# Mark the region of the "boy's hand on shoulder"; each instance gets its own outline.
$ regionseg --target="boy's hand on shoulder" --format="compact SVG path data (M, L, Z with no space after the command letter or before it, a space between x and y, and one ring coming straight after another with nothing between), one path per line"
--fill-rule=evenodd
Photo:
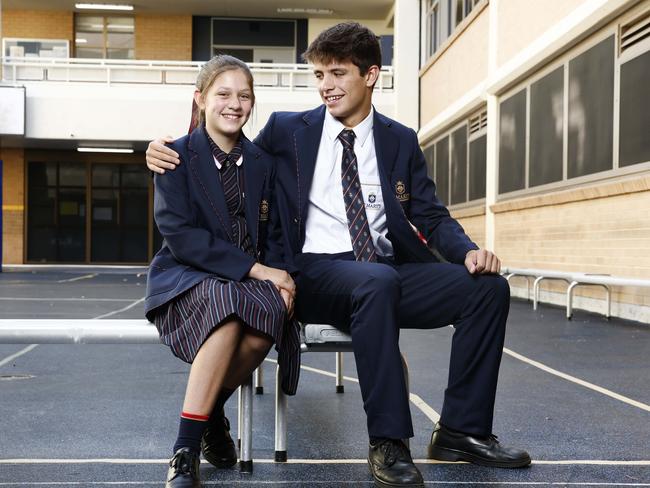
M176 165L180 164L179 156L176 152L165 145L167 143L173 143L175 139L170 136L156 139L154 141L150 142L146 151L146 161L148 169L159 174L164 174L166 169L175 169Z

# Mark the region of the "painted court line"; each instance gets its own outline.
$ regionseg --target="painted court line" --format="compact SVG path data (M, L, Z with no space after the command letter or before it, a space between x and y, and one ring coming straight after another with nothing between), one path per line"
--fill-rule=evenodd
M129 305L118 310L117 310L100 315L101 316L94 317L94 319L100 319L104 318L123 312L132 308L141 303L145 300L145 297L142 297Z
M419 396L415 394L411 393L409 398L412 403L419 409L435 424L441 416ZM301 365L301 369L330 377L336 377L336 374L328 371L319 369L304 365ZM360 383L357 378L347 376L343 376L343 379L355 383ZM268 358L264 360L270 362L277 364L278 361Z
M53 458L35 459L17 458L15 459L0 459L0 465L16 464L21 465L64 464L126 464L133 465L168 464L170 460L165 458L155 459L109 458L85 458L77 459ZM650 460L623 461L619 460L592 460L578 459L576 460L533 460L532 465L573 466L579 465L602 466L650 466ZM253 463L268 464L325 465L344 465L367 464L367 459L308 459L292 458L283 463L278 463L272 458L255 458ZM414 459L414 463L431 465L442 464L467 464L463 462L453 462L424 459Z
M650 483L582 482L551 482L539 481L535 482L477 481L424 481L424 485L482 485L535 486L592 486L621 487L648 487ZM284 485L296 483L314 485L325 485L330 486L334 484L351 486L368 485L373 485L374 481L366 480L295 480L285 481L257 480L253 481L243 480L202 481L202 485L222 485L226 486L239 485ZM161 481L111 481L57 482L0 482L0 486L126 486L161 485Z
M60 283L73 282L85 279L89 279L94 277L98 275L96 274L87 274L89 275L85 275L73 278L68 279L58 280L57 283Z
M605 395L640 409L650 412L650 405L631 399L607 389L580 379L549 367L539 362L533 360L504 347L504 352L509 355L524 362L551 374L555 375L564 379Z
M38 346L38 344L32 344L19 351L16 353L11 355L0 361L0 367L5 365L5 364L9 363L15 359L29 352Z

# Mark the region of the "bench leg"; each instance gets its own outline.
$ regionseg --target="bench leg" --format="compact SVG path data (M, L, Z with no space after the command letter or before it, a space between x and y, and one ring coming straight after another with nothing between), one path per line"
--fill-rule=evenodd
M276 369L276 393L275 416L275 462L287 462L287 449L286 445L287 431L286 417L287 409L287 397L282 390L281 385L281 380L279 366Z
M336 357L336 393L344 393L343 374L343 353L339 351L335 353Z
M253 409L252 377L249 377L240 387L241 402L240 406L241 424L241 438L240 461L240 471L246 473L252 473L253 469L252 450L252 431Z
M255 371L254 375L255 394L257 395L261 395L264 393L263 380L263 363L261 363Z

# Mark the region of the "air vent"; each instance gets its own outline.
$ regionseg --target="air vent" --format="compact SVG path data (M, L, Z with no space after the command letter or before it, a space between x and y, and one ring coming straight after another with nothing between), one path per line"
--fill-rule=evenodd
M620 51L622 53L631 47L641 42L646 39L650 38L650 10L640 17L626 24L621 26L621 32Z
M474 116L469 118L469 134L473 134L482 130L487 127L487 111L484 111Z

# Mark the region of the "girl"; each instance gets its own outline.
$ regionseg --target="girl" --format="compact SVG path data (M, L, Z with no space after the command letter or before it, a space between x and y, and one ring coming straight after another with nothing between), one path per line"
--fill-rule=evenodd
M147 318L155 323L162 340L179 359L192 364L180 420L180 425L167 477L167 487L200 487L199 458L201 450L208 461L218 467L232 466L237 458L223 409L226 400L263 360L274 341L283 375L282 387L288 395L295 393L300 361L298 327L290 318L296 289L287 271L260 264L265 257L282 262L281 247L269 238L277 224L272 203L274 170L272 158L247 140L242 131L254 105L253 78L246 64L231 56L219 55L205 64L198 75L194 100L200 111L198 128L171 145L184 162L177 171L155 176L155 221L165 241L149 267L145 309Z

